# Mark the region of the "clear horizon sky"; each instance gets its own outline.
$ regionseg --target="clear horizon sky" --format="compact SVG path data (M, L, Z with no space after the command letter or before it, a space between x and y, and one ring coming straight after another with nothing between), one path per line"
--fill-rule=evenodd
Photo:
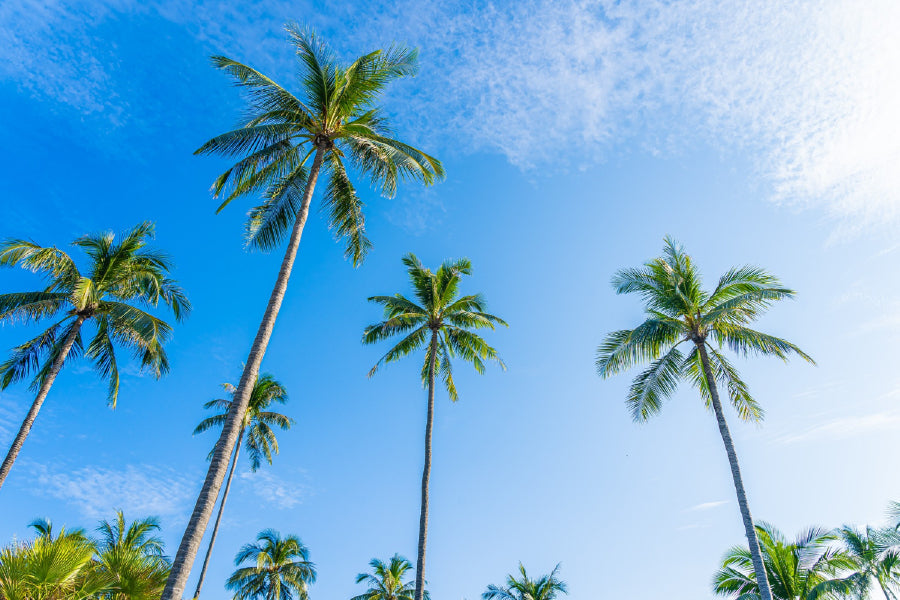
M369 2L121 0L0 2L1 237L25 237L61 247L85 232L126 229L145 219L157 223L156 246L170 253L195 310L167 346L173 370L159 382L126 367L116 411L105 407L105 385L83 361L70 364L58 379L0 495L0 542L27 537L34 517L88 528L122 508L128 518L159 515L169 554L174 554L201 483L215 434L190 435L223 382L237 381L282 256L244 251L240 227L251 202L243 199L217 215L208 187L228 163L191 155L205 140L235 125L243 106L240 94L207 61L215 53L248 62L294 90L295 65L281 26L290 19L311 25L345 58L399 41L420 48L420 74L391 88L383 104L396 119L398 135L444 160L448 180L429 189L405 184L390 201L361 184L374 251L358 270L345 261L318 211L307 225L288 293L262 368L284 382L291 398L284 411L296 420L273 464L251 475L245 456L235 479L203 597L228 599L224 584L237 549L266 527L301 536L319 570L312 598L345 599L362 592L353 582L372 557L415 556L425 405L416 359L389 366L369 381L365 374L385 349L360 345L362 330L381 316L367 296L409 291L400 257L413 251L430 267L449 257L470 257L475 270L462 289L481 293L510 327L487 335L509 367L480 376L458 365L459 403L437 394L427 576L435 600L474 600L522 563L536 576L559 564L572 598L709 599L711 578L727 548L745 542L725 454L713 419L687 385L647 425L632 424L623 401L633 373L601 381L593 368L595 348L609 331L636 325L643 318L638 297L615 296L608 282L615 271L658 256L667 233L683 243L712 286L724 269L747 262L766 267L797 292L797 299L776 305L758 327L795 342L818 361L738 360L737 364L768 415L760 426L744 424L728 412L754 515L792 536L809 525L882 524L887 502L900 499L895 453L900 420L896 343L900 328L900 167L900 5L892 0L616 2ZM5 451L33 396L22 383L0 393L0 445ZM33 289L39 280L29 272L3 270L0 293ZM32 333L18 324L0 328L3 353Z

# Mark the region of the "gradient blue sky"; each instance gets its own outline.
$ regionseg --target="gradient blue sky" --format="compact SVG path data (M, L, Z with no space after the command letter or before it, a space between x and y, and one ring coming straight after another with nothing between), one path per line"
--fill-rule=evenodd
M208 186L226 163L190 155L203 141L234 124L242 107L240 96L207 62L217 52L250 62L290 87L294 70L280 25L291 19L310 23L346 57L398 40L421 48L421 74L394 87L386 100L403 136L445 160L448 181L429 190L405 186L393 201L364 190L374 253L359 270L344 261L320 214L311 219L264 368L283 380L292 397L286 411L297 420L273 466L237 475L206 587L207 599L227 598L223 585L238 547L267 526L302 536L319 568L314 598L347 598L361 591L352 581L372 557L415 556L425 396L417 381L417 361L391 366L371 381L364 376L380 353L359 343L362 328L380 315L364 298L407 289L400 256L412 250L431 266L448 257L469 256L475 269L465 288L482 292L511 328L489 335L510 368L480 377L459 368L460 403L438 397L428 575L434 599L473 599L521 562L538 574L560 563L572 597L710 599L710 579L725 549L744 540L728 468L713 420L690 388L683 388L657 419L641 427L630 422L623 400L630 376L601 381L592 368L595 348L607 331L633 325L642 317L637 298L614 296L608 284L613 271L655 257L667 233L682 241L712 282L725 268L747 262L766 266L798 291L798 300L776 307L760 326L799 343L820 365L741 360L742 372L769 413L760 428L731 419L753 512L791 534L809 524L880 523L887 501L900 498L895 449L900 420L896 341L900 328L897 225L900 212L900 37L900 6L894 0L783 2L720 1L423 3L110 1L90 2L7 0L0 5L1 234L61 245L86 231L122 230L146 218L158 223L157 245L170 252L196 309L169 346L173 372L159 383L127 368L117 411L104 407L104 386L85 364L72 364L58 380L0 497L0 541L29 535L25 524L37 516L86 527L120 507L131 517L158 514L173 553L203 476L212 435L190 436L221 382L236 380L275 275L280 256L244 252L240 235L246 202L215 216ZM32 398L25 385L0 393L0 442L5 447ZM2 292L34 287L33 275L4 271ZM10 348L30 332L5 325L0 346Z

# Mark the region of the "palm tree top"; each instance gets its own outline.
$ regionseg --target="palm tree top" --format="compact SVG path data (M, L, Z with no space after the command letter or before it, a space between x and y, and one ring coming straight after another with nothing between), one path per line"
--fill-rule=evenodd
M273 427L288 431L295 422L294 419L269 409L273 403L284 404L288 401L288 394L286 389L270 372L259 375L251 393L244 419L244 426L247 430L246 445L251 464L251 471L255 472L261 466L263 459L271 466L274 453L278 455L279 447ZM224 399L214 399L204 403L204 408L219 410L218 414L203 419L192 432L196 435L214 427L222 427L225 423L232 400ZM232 396L236 388L232 384L226 383L222 387ZM213 451L209 455L210 459Z
M228 57L212 56L212 64L230 74L249 99L248 114L239 128L213 138L198 149L197 154L214 153L243 158L215 180L212 188L215 196L225 195L218 211L240 196L262 192L266 202L251 210L246 228L247 245L265 250L274 248L290 228L309 174L308 160L321 149L329 177L324 201L334 233L347 242L347 254L356 266L372 246L365 234L363 206L348 175L344 160L374 183L386 197L395 195L399 179L416 180L429 185L445 176L440 161L393 137L390 121L377 105L387 85L397 79L416 74L418 51L397 45L365 54L349 64L343 64L325 42L311 30L290 22L285 29L298 57L300 93L295 95L261 72Z
M519 562L519 576L507 575L506 586L489 585L487 589L482 595L482 600L553 600L560 594L568 594L567 584L558 578L559 564L548 574L536 579L531 579L528 575L524 566Z
M292 600L296 592L298 600L305 600L308 596L308 585L316 581L316 572L314 564L310 562L308 550L297 536L291 535L283 537L275 529L266 529L259 533L256 542L244 545L235 556L235 564L240 567L228 579L226 586L235 591L235 600L247 600L260 597ZM239 566L248 562L252 566L241 567Z
M369 373L370 378L384 364L396 361L429 344L434 335L437 367L452 400L457 400L458 396L452 376L451 359L458 357L472 364L479 374L485 373L485 360L495 361L505 370L505 365L494 348L471 330L487 328L494 329L496 325L508 326L504 319L486 312L486 302L481 294L459 296L459 288L462 275L471 275L471 262L467 259L447 260L434 272L424 266L414 254L409 253L401 260L407 268L415 300L411 300L399 293L392 296L372 296L368 300L383 306L384 320L365 329L362 341L366 344L373 344L400 335L405 336L375 364ZM423 385L427 384L431 360L430 346L422 368Z
M388 562L375 558L370 561L371 573L361 573L356 578L356 584L365 583L368 587L366 592L350 599L353 600L413 600L415 591L415 587L413 581L403 581L407 573L413 570L411 563L405 558L395 553ZM427 600L430 596L426 589L423 595Z
M169 308L179 322L189 314L191 306L183 291L168 274L173 267L168 255L147 247L154 234L154 224L144 221L118 238L111 232L81 236L72 243L89 257L88 271L82 272L68 254L54 246L44 247L31 240L9 239L0 244L0 267L18 266L39 274L47 281L42 290L0 295L0 323L18 321L29 323L51 318L58 319L39 336L15 348L10 359L0 366L0 390L36 371L33 387L38 388L47 375L54 357L59 353L62 341L78 320L92 319L96 324L96 333L85 349L80 332L70 353L70 359L83 354L92 360L100 374L109 380L108 402L114 407L118 396L119 376L114 351L114 343L130 348L142 367L158 377L168 370L168 361L162 345L171 337L171 326L143 309L156 307L161 303ZM49 358L40 366L44 355Z
M102 521L96 529L100 535L99 542L102 549L126 552L132 552L138 555L164 557L164 544L161 538L153 534L161 529L157 517L149 517L137 520L129 524L125 519L123 511L119 510L115 514L115 519L111 522L107 520Z
M703 287L700 271L681 245L666 236L662 256L645 263L643 267L619 270L612 279L612 285L618 294L638 293L645 304L646 320L635 329L616 331L608 335L597 351L596 367L599 375L605 378L642 363L650 362L649 367L635 378L627 399L633 418L642 422L661 410L662 401L673 394L679 379L686 378L699 389L706 403L710 405L710 394L702 368L699 346L707 350L715 379L726 388L733 405L743 420L760 420L764 413L732 364L719 349L727 347L740 356L757 355L772 355L786 361L792 352L814 365L813 359L789 341L752 329L748 325L767 311L775 301L794 297L795 292L783 286L777 278L761 268L749 265L733 268L722 275L713 291L708 292ZM677 347L684 342L691 342L694 347L686 357Z

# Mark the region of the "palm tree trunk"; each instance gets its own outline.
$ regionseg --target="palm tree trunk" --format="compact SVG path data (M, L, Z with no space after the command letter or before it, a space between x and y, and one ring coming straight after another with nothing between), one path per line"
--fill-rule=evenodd
M237 439L235 446L228 477L223 490L220 505L211 535L209 543L193 598L198 600L208 567L209 561L217 535L226 502L237 463L245 428L242 428Z
M723 411L716 385L710 366L709 360L704 340L696 343L711 396L714 412L729 461L738 502L750 550L752 562L759 590L760 600L772 600L772 595L759 544L743 484L738 460Z
M430 348L430 357L428 399L425 438L425 457L421 488L421 501L417 560L414 600L423 600L425 581L425 562L427 531L429 494L428 490L431 467L433 420L434 408L435 378L437 346L437 332L433 330Z
M311 200L326 149L323 144L317 148L300 209L297 214L295 222L276 282L252 346L239 383L234 393L231 406L209 467L207 475L179 547L160 600L181 600L190 572L211 514L228 465L228 459L233 449L247 409L251 392L254 385L283 300L308 214Z
M1 488L14 463L31 429L41 407L78 336L81 326L87 317L79 314L64 340L59 353L51 365L46 377L39 390L37 395L18 432L0 468L0 486Z

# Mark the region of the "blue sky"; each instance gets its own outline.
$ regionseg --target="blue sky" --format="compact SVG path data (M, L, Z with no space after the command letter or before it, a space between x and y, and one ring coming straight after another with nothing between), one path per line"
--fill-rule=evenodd
M560 562L573 597L705 599L721 553L744 539L726 461L714 423L690 388L683 388L657 419L641 427L630 422L623 401L630 376L601 381L593 372L594 349L607 332L639 322L638 300L612 294L609 276L657 255L667 233L683 242L711 282L731 264L754 263L767 267L798 291L798 300L776 307L760 327L793 340L817 359L819 367L765 360L739 361L746 379L768 413L761 427L731 422L754 514L790 533L809 525L880 522L887 502L900 496L892 447L900 430L900 383L894 354L900 326L897 226L900 212L900 81L894 75L900 60L900 9L894 1L850 2L669 2L365 3L118 1L81 3L8 0L0 6L0 104L4 113L1 234L61 245L88 231L125 229L146 218L157 222L157 245L170 252L196 309L169 346L173 372L158 382L127 369L117 411L104 407L105 387L83 363L70 365L54 387L0 498L0 540L27 536L26 524L37 516L86 527L120 507L130 516L159 515L173 553L203 476L212 436L189 435L222 382L236 380L278 267L279 256L244 252L240 238L245 202L216 215L207 188L226 163L190 155L203 141L234 124L243 105L237 92L207 63L218 52L249 62L290 87L294 70L280 25L291 19L311 23L346 57L399 40L420 47L421 75L394 87L386 101L404 137L445 160L448 181L428 190L407 186L391 201L365 191L373 253L359 270L344 261L320 214L311 219L264 368L285 382L292 399L285 410L297 420L273 466L237 476L205 591L208 598L227 598L223 583L237 548L267 526L302 536L319 568L315 597L347 598L360 592L352 581L372 557L415 554L424 403L414 360L365 378L380 351L358 343L363 327L380 315L364 298L407 289L399 257L411 250L432 266L447 257L469 256L475 267L466 289L482 292L511 328L489 335L510 368L480 377L459 368L460 403L438 397L428 575L433 598L474 598L522 562L537 574ZM0 442L6 445L32 398L25 385L0 393ZM32 288L34 276L9 270L2 275L2 292ZM3 326L0 347L9 348L29 334L22 326Z

